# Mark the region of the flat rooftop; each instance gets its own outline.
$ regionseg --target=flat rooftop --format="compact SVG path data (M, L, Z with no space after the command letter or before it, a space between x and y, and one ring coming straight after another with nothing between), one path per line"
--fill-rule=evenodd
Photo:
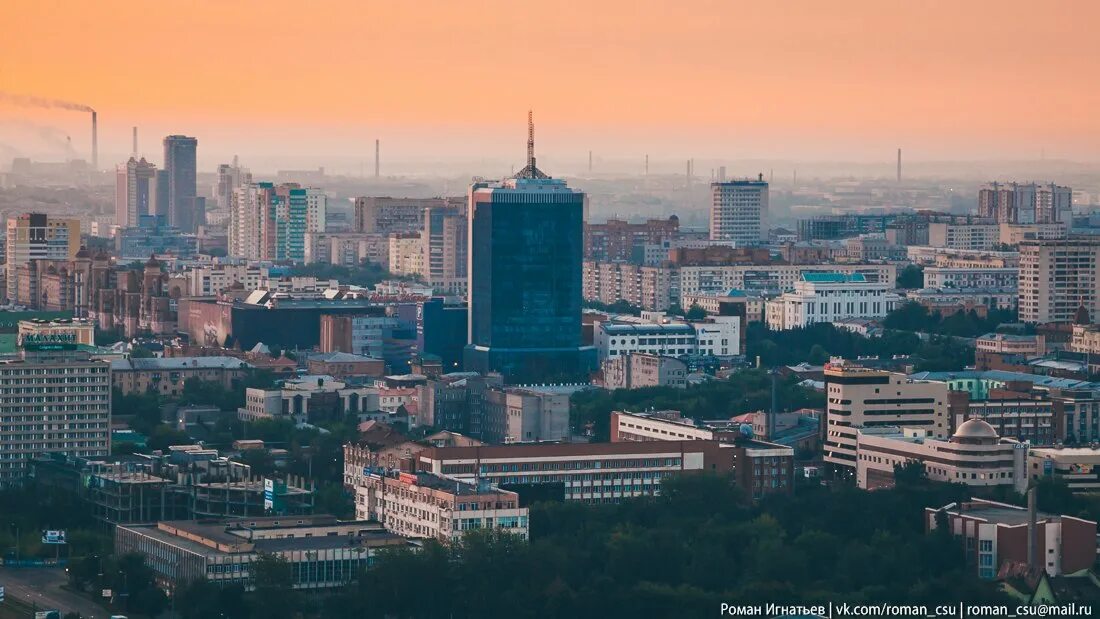
M1028 521L1028 512L1026 508L991 502L973 501L946 510L950 513L982 519L990 523L1003 524L1009 526L1027 525ZM1052 520L1057 520L1061 517L1044 512L1037 512L1037 521Z

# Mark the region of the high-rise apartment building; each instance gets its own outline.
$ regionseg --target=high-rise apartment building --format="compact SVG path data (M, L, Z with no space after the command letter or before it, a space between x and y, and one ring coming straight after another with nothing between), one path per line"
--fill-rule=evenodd
M584 194L567 186L564 180L550 178L535 166L533 127L529 117L527 165L512 178L496 182L475 182L469 190L469 344L464 353L466 371L499 372L510 382L537 382L579 378L595 367L595 350L581 344L581 326Z
M32 260L72 260L79 250L81 238L79 219L54 219L42 213L28 213L8 219L6 239L6 273L7 299L11 300L16 299L19 286L18 269L24 267Z
M1011 183L1005 184L994 182L986 185L979 190L978 203L978 216L995 218L998 222L1024 224L1066 222L1072 222L1072 189L1052 183L1046 184L1029 183L1025 184Z
M327 197L323 190L316 188L305 188L303 190L307 206L306 215L306 232L317 233L321 233L325 232L327 221Z
M758 244L762 238L762 221L768 210L769 186L760 174L759 180L736 180L711 184L712 198L710 225L710 239L717 241L732 241L739 246Z
M385 234L419 232L424 229L424 220L426 209L434 207L444 207L465 208L465 199L460 197L433 198L357 197L354 203L354 228L356 232Z
M107 456L110 452L110 403L111 391L109 363L90 359L88 353L80 350L74 340L55 335L39 336L28 335L23 338L23 346L18 359L3 362L0 380L0 487L18 483L26 476L29 462L38 456L55 454L79 457Z
M303 188L293 183L277 185L267 182L259 182L238 188L234 193L230 215L228 235L229 254L253 260L291 261L297 263L305 262L305 239L311 225L323 227L327 200L319 189ZM311 209L314 219L310 221Z
M1031 323L1070 322L1082 306L1094 319L1100 310L1100 293L1096 290L1100 282L1100 240L1089 237L1073 237L1068 239L1052 240L1029 240L1019 243L1020 261L1018 284L1019 292L1019 316L1021 321Z
M825 376L827 400L827 419L823 426L824 460L837 474L851 476L856 470L858 433L861 428L893 426L926 430L931 438L945 439L951 436L951 429L947 383L911 380L907 375L874 370L843 363L831 363L825 366Z
M157 202L158 191L157 182L157 167L143 158L139 160L131 157L126 164L119 165L117 170L115 223L121 227L137 227L142 217L160 214L160 206Z
M197 138L179 135L171 135L164 138L164 168L167 173L168 179L166 216L169 224L185 233L194 233L198 226L205 223L205 213L198 211L196 202L197 190L196 182L197 176L197 165L196 160Z
M650 219L643 223L630 223L623 220L611 219L603 223L595 224L585 224L585 259L610 262L623 261L639 261L636 256L639 249L647 245L661 246L676 239L679 233L679 219L675 214L666 219Z
M457 295L465 295L467 291L468 233L466 209L452 206L434 206L426 208L423 230L421 234L421 247L423 252L421 276L436 292Z
M234 196L237 189L252 183L252 175L248 170L239 166L235 157L233 164L222 164L218 166L217 175L217 182L214 187L215 207L222 210L231 210Z

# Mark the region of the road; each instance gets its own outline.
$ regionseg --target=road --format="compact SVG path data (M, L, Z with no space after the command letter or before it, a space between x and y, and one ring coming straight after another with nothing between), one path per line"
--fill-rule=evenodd
M103 619L111 616L109 611L78 594L61 589L61 585L67 583L67 575L63 568L8 568L0 567L0 585L5 586L5 596L19 599L29 604L33 604L40 610L53 609L60 610L63 615L69 612L78 612L86 618L93 617Z

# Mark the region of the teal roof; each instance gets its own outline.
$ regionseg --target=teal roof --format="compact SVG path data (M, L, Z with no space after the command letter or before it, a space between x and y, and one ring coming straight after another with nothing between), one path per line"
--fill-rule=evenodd
M867 281L863 274L858 273L848 274L836 272L803 272L801 275L803 281L818 283L834 283L863 282Z

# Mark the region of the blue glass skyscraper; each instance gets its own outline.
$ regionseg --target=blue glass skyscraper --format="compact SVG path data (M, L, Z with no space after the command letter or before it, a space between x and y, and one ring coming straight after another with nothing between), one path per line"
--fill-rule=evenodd
M496 182L477 182L471 186L469 196L469 343L464 352L464 370L501 373L509 383L540 383L586 380L596 361L595 349L581 345L581 323L584 193L567 187L565 181L549 177L536 167L533 149L533 126L529 115L528 164L516 176Z

